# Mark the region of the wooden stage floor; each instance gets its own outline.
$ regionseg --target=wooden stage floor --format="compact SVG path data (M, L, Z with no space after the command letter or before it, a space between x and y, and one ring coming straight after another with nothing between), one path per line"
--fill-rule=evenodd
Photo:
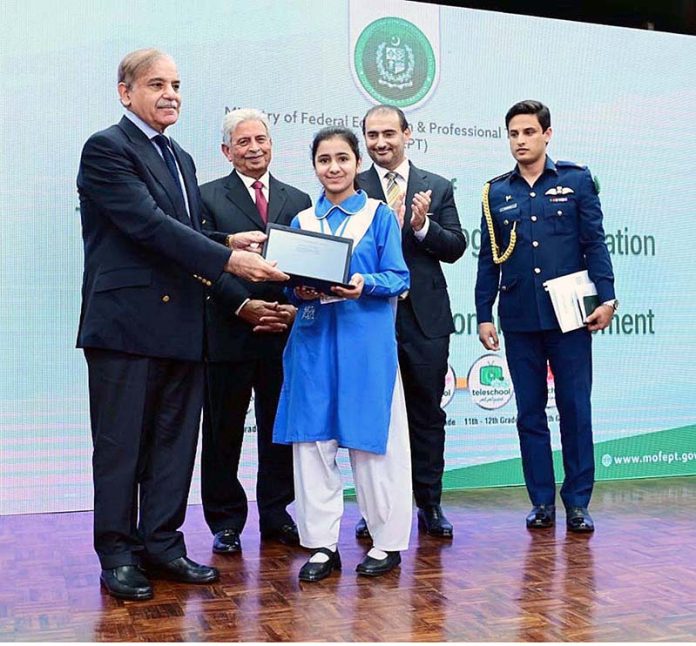
M455 527L455 539L449 542L419 535L414 524L411 549L404 554L401 568L379 579L358 578L354 571L366 548L352 536L358 513L355 501L347 501L340 546L344 570L317 584L299 584L296 573L307 556L303 549L259 542L254 512L242 537L244 554L227 557L210 554L211 539L198 505L190 507L185 529L190 557L219 566L222 580L211 586L192 586L156 581L154 600L139 603L118 601L100 592L98 562L91 548L91 512L0 517L0 641L631 641L696 641L696 477L598 483L591 508L598 530L591 536L566 534L563 514L556 529L528 532L523 523L529 505L523 488L490 489L445 494L443 503Z

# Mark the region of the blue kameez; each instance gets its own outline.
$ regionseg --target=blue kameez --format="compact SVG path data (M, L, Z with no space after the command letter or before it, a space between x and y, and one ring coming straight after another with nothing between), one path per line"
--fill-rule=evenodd
M349 272L363 275L365 283L360 299L321 304L318 300L297 302L298 311L284 354L284 379L274 429L274 442L282 444L334 440L342 447L383 455L386 450L392 400L398 367L397 345L395 331L395 298L409 288L409 273L402 254L400 229L394 213L385 204L369 199L363 191L359 191L338 205L332 205L323 194L314 208L297 215L291 225L296 228L307 228L353 238L350 218L364 218L374 210L372 221L354 246ZM302 221L311 226L301 226Z

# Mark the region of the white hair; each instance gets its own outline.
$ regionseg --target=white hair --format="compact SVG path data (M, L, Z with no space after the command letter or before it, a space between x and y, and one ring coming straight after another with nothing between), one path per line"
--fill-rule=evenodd
M260 121L264 126L268 135L270 136L269 122L266 114L259 110L254 108L244 108L233 110L227 113L224 118L222 124L222 136L223 144L230 145L232 134L238 125L245 121Z

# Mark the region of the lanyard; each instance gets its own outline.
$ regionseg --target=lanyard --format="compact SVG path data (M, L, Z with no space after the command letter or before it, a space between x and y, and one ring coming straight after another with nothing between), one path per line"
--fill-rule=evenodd
M345 230L349 221L350 217L347 215L341 224L337 228L335 233L330 232L330 227L327 222L327 226L329 229L329 233L337 237L341 237ZM320 228L322 233L325 233L325 229L324 224L328 217L320 219Z

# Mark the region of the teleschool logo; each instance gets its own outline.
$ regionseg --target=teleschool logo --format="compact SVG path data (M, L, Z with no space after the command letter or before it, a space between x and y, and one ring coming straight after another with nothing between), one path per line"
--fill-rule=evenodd
M486 354L476 360L469 371L468 380L469 391L475 404L486 410L493 410L505 406L513 396L513 389L509 374L509 370L505 361L501 356L494 354Z
M413 108L423 103L432 93L436 87L439 74L439 12L429 12L415 16L387 16L375 17L374 13L361 10L351 2L351 65L356 85L373 103L385 103L404 108Z

